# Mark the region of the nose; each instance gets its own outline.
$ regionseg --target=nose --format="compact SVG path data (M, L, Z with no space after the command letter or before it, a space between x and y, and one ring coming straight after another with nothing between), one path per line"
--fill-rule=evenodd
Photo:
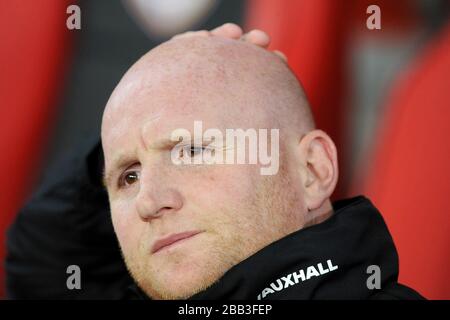
M174 213L181 209L183 205L183 200L181 195L174 187L164 186L161 184L157 184L153 182L146 182L141 180L139 192L136 198L136 209L142 221L150 221L154 219L159 218L168 213Z

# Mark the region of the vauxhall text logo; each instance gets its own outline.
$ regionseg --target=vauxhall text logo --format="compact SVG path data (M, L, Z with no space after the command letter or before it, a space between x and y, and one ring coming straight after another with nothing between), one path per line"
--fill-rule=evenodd
M309 266L305 269L300 269L287 275L277 279L271 283L257 296L257 300L265 299L269 295L281 291L287 288L308 280L314 277L319 277L330 272L332 272L338 269L338 265L334 265L331 259L326 261L326 266L321 263L314 265Z

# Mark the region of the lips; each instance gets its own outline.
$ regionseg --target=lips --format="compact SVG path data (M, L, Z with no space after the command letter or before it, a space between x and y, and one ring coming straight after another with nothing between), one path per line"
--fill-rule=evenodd
M155 242L153 246L151 251L152 253L153 254L161 250L166 247L171 245L179 241L187 239L192 237L202 232L203 231L189 231L181 233L173 234L167 236L159 239Z

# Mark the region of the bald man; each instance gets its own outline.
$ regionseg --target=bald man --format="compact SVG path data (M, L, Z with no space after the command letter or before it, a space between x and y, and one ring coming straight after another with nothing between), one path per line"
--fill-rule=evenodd
M304 91L281 56L246 42L207 34L197 34L189 37L177 37L151 50L131 67L114 90L104 111L101 136L105 162L104 179L108 194L113 224L126 265L136 284L136 297L156 299L358 299L378 298L407 299L421 298L415 291L397 283L398 265L396 249L380 214L366 198L360 197L331 203L330 198L338 179L337 151L329 135L316 128ZM240 151L244 153L244 161L238 161Z

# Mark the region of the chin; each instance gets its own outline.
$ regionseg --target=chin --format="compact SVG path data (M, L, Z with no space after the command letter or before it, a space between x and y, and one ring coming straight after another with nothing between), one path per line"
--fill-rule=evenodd
M152 279L142 279L138 282L142 290L147 293L147 295L153 299L162 300L169 300L186 299L207 288L212 285L215 281L219 279L221 275L216 274L198 267L184 268L179 267L175 270L171 268L163 270Z
M191 254L167 257L158 261L149 261L147 272L136 278L143 281L137 281L142 289L153 299L186 299L206 289L216 282L226 271L227 267L222 260L212 255L205 256L198 251L194 253L189 250Z
M139 261L145 261L145 263L134 264L135 268L129 268L131 272L133 277L140 287L147 295L153 299L161 299L165 300L174 299L186 299L206 289L216 282L234 264L230 262L236 260L224 253L227 252L226 247L220 245L220 243L207 243L203 242L201 246L192 244L171 249L159 255L145 258L142 254L139 259L133 259L134 262ZM213 250L207 248L221 248ZM129 266L133 266L132 262Z

